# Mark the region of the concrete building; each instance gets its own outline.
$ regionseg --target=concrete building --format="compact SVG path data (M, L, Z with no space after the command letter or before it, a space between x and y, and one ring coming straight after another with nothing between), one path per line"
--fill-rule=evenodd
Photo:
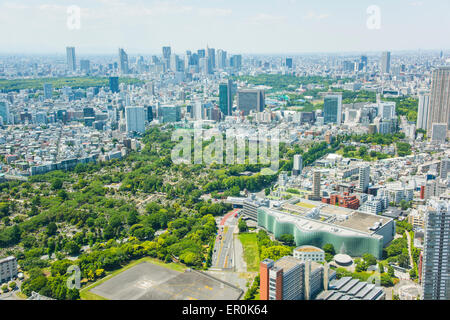
M293 175L296 176L300 174L301 174L303 167L303 160L302 155L294 155L293 162Z
M423 299L428 300L450 300L450 209L450 203L447 201L429 200L427 204L423 256L422 275Z
M370 166L364 166L359 168L359 180L358 191L363 193L367 193L370 181Z
M312 246L307 245L303 246L300 246L293 250L293 257L301 261L308 261L306 260L312 261L321 262L325 261L325 253L322 249Z
M0 260L0 283L7 282L11 280L16 277L18 273L17 266L17 261L15 257L13 256L9 256L9 257L1 259Z
M313 176L313 185L312 200L317 200L321 198L321 172L319 171L314 171Z
M119 65L121 74L129 74L129 65L128 56L123 48L119 48Z
M447 135L447 131L448 131L447 127L448 127L446 123L433 123L432 126L432 139L431 137L432 142L438 143L442 143L445 142Z

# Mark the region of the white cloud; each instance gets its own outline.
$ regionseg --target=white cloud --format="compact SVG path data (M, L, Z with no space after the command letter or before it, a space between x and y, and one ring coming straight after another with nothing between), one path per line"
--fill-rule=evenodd
M309 19L320 20L325 19L331 16L329 15L331 14L323 13L319 14L313 11L308 11L304 18Z
M257 24L262 24L277 23L281 22L285 20L285 17L283 16L278 16L265 13L259 13L259 14L249 19L250 23Z

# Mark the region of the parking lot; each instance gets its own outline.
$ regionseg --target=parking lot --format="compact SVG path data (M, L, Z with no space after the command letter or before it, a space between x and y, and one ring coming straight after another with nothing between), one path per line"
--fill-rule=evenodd
M179 272L147 262L142 262L90 290L92 292L105 298L112 300L238 300L242 294L242 290L204 273L196 271L191 271Z

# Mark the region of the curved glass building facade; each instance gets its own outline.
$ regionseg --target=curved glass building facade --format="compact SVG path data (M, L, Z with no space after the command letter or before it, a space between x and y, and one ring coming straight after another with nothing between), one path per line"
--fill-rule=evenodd
M332 244L337 252L343 251L350 256L361 256L366 253L370 253L378 259L382 258L382 251L385 240L382 235L359 232L346 228L304 218L305 217L285 218L283 213L274 212L267 208L260 207L257 211L258 219L258 226L262 227L274 234L275 238L279 239L281 235L286 234L293 235L297 246L310 245L321 248L328 243ZM310 221L319 227L312 227Z

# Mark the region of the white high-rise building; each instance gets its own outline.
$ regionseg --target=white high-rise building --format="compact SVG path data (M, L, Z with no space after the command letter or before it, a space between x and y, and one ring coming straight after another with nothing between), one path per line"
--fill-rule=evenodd
M389 52L384 52L382 53L381 64L381 72L384 74L388 74L390 73L391 57L391 53Z
M294 155L293 162L293 175L297 175L301 174L303 167L303 160L301 155Z
M127 132L133 132L144 133L145 131L145 108L142 106L136 106L134 107L126 107L125 109L126 123L126 128Z
M364 193L366 193L368 189L370 180L370 166L359 167L359 190Z
M428 128L428 119L430 107L430 94L422 94L424 95L419 95L419 100L418 113L416 129L422 129L427 130Z
M203 118L203 114L202 110L203 110L202 106L202 102L200 100L196 100L194 105L193 112L193 116L194 120L202 120Z
M396 113L395 108L396 110L396 103L394 102L380 102L378 105L378 115L381 116L381 119L386 120L391 120L394 116L395 118Z
M428 300L450 300L450 203L446 201L429 200L427 204L427 208L425 224L424 249L423 253L422 276L423 299Z

